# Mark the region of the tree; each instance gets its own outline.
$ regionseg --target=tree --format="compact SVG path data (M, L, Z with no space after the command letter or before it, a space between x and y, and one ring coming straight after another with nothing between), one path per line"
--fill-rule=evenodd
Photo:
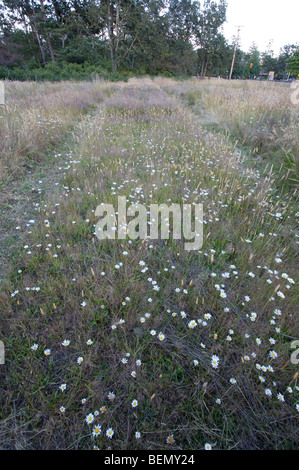
M263 67L262 68L265 73L269 73L270 71L274 71L276 79L285 79L288 75L288 63L289 59L293 56L296 51L298 46L294 45L286 45L280 49L279 57L274 57L274 53L269 46L268 50L262 54Z
M288 65L287 66L289 71L291 75L295 75L299 77L299 46L298 48L290 58L288 61Z
M170 0L168 3L168 11L167 16L169 23L169 34L173 37L178 40L189 41L193 39L197 24L199 14L200 6L198 2L190 0Z
M16 24L21 24L26 32L31 31L38 45L40 52L43 64L46 65L46 44L47 44L53 61L54 59L53 50L50 37L48 33L45 34L46 40L42 37L42 23L47 22L47 13L46 13L44 0L3 0L3 6L6 11L6 18L10 23L11 27Z
M222 33L222 26L226 18L226 0L202 0L202 4L195 0L0 0L0 64L6 68L16 68L26 70L39 67L46 68L39 76L47 76L47 70L58 70L62 62L71 70L84 70L89 67L96 73L104 68L104 76L112 72L127 73L140 73L178 75L190 75L195 73L199 65L202 78L208 74L226 76L226 71L230 70L234 49L232 45L228 44ZM270 46L262 56L264 71L274 70L277 76L285 76L288 65L292 71L296 70L296 54L298 46L288 45L283 48L278 58L273 57ZM252 78L260 73L260 54L255 46L247 55L237 47L233 74L234 78ZM22 71L16 71L16 76L22 76ZM77 67L69 67L73 62Z
M98 11L99 15L103 22L103 34L107 36L109 44L111 61L113 66L113 70L116 71L120 62L129 52L138 38L145 13L144 8L144 4L147 3L137 0L104 0L99 3Z
M219 46L221 42L220 33L220 28L226 20L226 13L227 5L225 0L220 0L219 4L210 0L205 0L196 25L195 37L195 41L198 48L198 57L201 77L205 77L209 63L213 55L213 53Z
M260 53L255 43L253 43L251 47L247 56L247 64L245 69L245 73L248 79L249 78L254 79L259 76L259 74L261 70L261 60Z

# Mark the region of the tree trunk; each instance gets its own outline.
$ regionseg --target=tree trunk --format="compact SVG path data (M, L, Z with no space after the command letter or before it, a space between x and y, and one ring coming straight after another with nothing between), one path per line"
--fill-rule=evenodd
M42 58L43 64L44 65L46 65L45 52L42 44L41 41L38 31L35 24L31 22L30 24L32 29L32 31L34 35L35 36L38 43Z
M115 38L113 24L113 6L112 6L110 1L108 0L107 4L108 8L107 27L110 46L110 55L113 68L113 71L116 72L117 70L117 63L115 47Z
M55 55L54 56L54 51L51 40L48 34L45 36L47 37L47 41L48 47L50 54L52 62L56 62Z
M54 51L52 44L51 39L48 32L46 32L46 38L48 47L52 62L55 62L55 58ZM43 21L46 23L47 20L46 13L44 6L44 0L40 0L42 15L43 13Z
M208 63L208 59L206 59L206 61L204 73L204 78L206 75Z

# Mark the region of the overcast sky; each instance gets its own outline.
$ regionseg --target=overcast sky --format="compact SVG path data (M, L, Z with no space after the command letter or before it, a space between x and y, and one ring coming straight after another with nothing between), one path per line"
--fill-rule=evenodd
M254 41L261 52L265 51L270 40L273 40L272 50L278 55L280 47L289 44L294 44L299 43L299 0L227 0L228 5L227 14L227 22L224 26L224 36L232 43L232 37L237 34L237 26L243 26L240 31L240 48L247 52Z

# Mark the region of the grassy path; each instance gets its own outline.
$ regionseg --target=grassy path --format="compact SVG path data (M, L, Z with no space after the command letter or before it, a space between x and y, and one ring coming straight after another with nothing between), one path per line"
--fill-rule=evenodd
M0 279L4 278L10 263L11 254L20 248L23 234L31 230L29 221L34 220L41 204L48 196L49 192L55 191L61 177L61 169L67 166L68 150L80 136L80 126L82 119L87 118L86 113L93 113L96 106L108 94L112 93L112 86L96 82L89 85L70 83L65 88L62 84L36 83L22 84L15 82L6 86L7 105L0 109L0 135L2 139L2 144L0 154L0 211L1 215L0 226L1 241L0 254Z

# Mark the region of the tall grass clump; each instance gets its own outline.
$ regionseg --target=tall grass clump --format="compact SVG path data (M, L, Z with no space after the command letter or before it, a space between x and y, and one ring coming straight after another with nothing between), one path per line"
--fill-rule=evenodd
M199 116L202 123L215 130L225 133L257 159L264 169L268 164L268 171L273 165L276 172L282 170L281 176L284 180L287 175L287 187L298 185L299 135L299 106L292 102L292 90L288 84L279 83L244 81L231 81L211 79L200 81L195 80L187 82L185 86L176 83L161 85L170 93L174 93L195 110Z
M102 81L92 81L94 82L67 83L5 82L5 104L0 109L0 139L1 143L0 154L0 175L2 179L10 175L22 174L24 167L42 159L43 154L58 143L74 125L76 121L92 107L104 99L111 86Z

